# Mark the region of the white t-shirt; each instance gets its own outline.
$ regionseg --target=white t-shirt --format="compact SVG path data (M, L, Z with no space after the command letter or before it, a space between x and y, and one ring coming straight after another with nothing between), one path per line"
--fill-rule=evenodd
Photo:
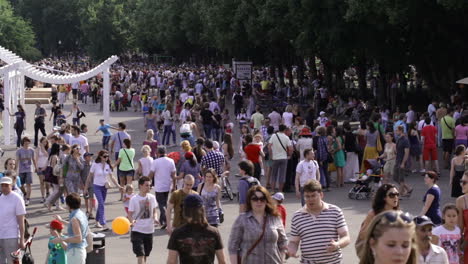
M288 150L288 146L292 146L292 143L288 136L287 136L283 133L274 133L270 138L269 143L273 144L272 145L272 160L288 159L287 158L287 151L284 149ZM278 139L278 137L281 141L281 144Z
M290 128L291 127L293 126L293 114L290 112L284 112L282 116L284 124L285 125Z
M420 120L418 124L418 131L422 131L422 130L427 124L426 125L425 120ZM431 121L430 125L434 125L432 121Z
M19 238L19 229L17 220L16 216L25 215L26 211L24 202L21 196L13 191L6 195L0 195L0 210L1 214L0 219L0 239Z
M296 170L297 173L301 173L299 181L300 185L300 187L304 186L308 181L313 179L316 180L320 180L318 179L317 178L317 172L319 169L318 163L314 160L309 161L305 160L303 160L297 165Z
M449 264L459 264L459 241L461 237L461 232L459 227L455 225L455 229L451 231L446 229L443 225L433 228L432 234L439 237L439 241L438 245L445 249L448 256Z
M87 138L82 135L77 136L79 137L75 137L73 136L69 138L69 143L67 143L71 146L75 144L79 145L80 147L80 153L82 157L85 153L86 152L85 147L88 146L88 142Z
M317 119L319 122L320 126L325 127L327 122L328 122L328 118L324 116L323 117L321 116Z
M109 165L107 164L106 163L104 167L102 164L103 163L93 163L90 169L90 173L93 173L94 177L93 178L93 184L100 186L105 186L105 184L107 181L107 176L108 174L112 174L112 172Z
M281 115L275 111L275 112L270 113L268 116L270 119L270 125L272 126L277 130L281 122Z
M143 157L138 161L141 163L142 167L142 175L145 176L149 176L150 170L151 172L151 167L153 160L153 158L151 157Z
M171 173L177 171L173 160L167 157L160 157L162 158L155 159L152 163L151 167L151 171L154 172L154 192L169 192L171 188L172 182Z
M140 196L140 194L133 196L130 200L129 205L129 209L128 207L129 212L133 212L132 217L136 221L133 226L132 231L134 231L146 234L150 234L154 233L154 220L153 213L154 209L158 207L158 205L155 196L149 193L144 197Z

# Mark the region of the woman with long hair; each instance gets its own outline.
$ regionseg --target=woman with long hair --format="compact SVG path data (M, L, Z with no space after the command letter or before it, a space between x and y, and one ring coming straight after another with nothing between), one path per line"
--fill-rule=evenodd
M463 195L462 189L459 183L465 171L466 162L465 155L466 147L463 145L458 145L455 149L455 157L451 160L450 179L451 193L451 197L456 198L462 195Z
M71 145L71 151L70 155L66 158L64 162L67 166L67 171L65 175L65 184L67 193L79 193L79 185L81 177L81 172L84 167L84 160L80 153L81 148L78 144Z
M141 149L142 155L142 159L141 157L138 161L138 168L136 174L138 175L138 179L135 180L137 180L141 177L145 176L148 177L150 173L153 160L154 159L150 156L151 150L151 148L147 145L143 145Z
M222 193L221 188L218 184L218 175L214 169L208 169L205 173L203 183L198 185L197 191L204 201L204 205L208 222L212 226L217 227L220 223L220 213L222 213L221 205L221 201Z
M362 223L355 245L358 256L362 248L366 233L369 226L375 216L385 211L396 211L400 210L399 194L398 189L394 184L382 184L376 192L374 198L372 202L372 209L368 213L366 217Z
M158 142L155 138L154 135L154 130L152 129L148 129L146 132L146 138L144 142L143 140L143 145L146 145L150 147L151 153L150 151L150 155L153 159L157 158L157 154Z
M45 197L49 196L49 187L48 183L44 181L44 172L48 165L49 151L48 153L49 147L49 142L46 137L42 137L39 142L39 146L35 149L35 154L34 158L36 159L37 170L37 174L39 178L40 184L40 189L42 198L41 203L45 203Z
M468 147L468 115L466 115L462 117L461 116L459 124L456 126L454 131L455 133L455 142L456 146L461 145L465 145L463 146Z
M25 129L26 131L26 115L24 109L21 105L17 105L17 111L13 114L11 114L10 109L6 108L10 116L15 116L15 119L14 128L16 132L17 137L17 141L16 142L17 148L20 148L20 143L22 134Z
M53 169L59 161L60 149L60 145L56 143L55 143L51 146L47 161L48 162L48 166L51 166ZM49 197L55 196L60 193L60 188L59 183L62 179L61 175L54 175L53 181L48 183L50 184L52 188L52 192L50 196ZM49 211L52 211L51 206L51 204L49 204L45 201L44 200L44 204L47 208L48 206ZM58 202L57 204L57 209L60 209Z
M409 124L408 131L408 137L410 144L410 158L411 158L417 163L419 163L419 170L421 173L425 172L423 161L421 146L419 133L418 133L415 122L413 122ZM417 170L413 168L413 173L417 172ZM415 165L414 168L416 167Z
M416 241L416 231L415 224L409 214L398 211L387 211L379 214L374 218L370 224L364 241L363 250L361 251L359 264L391 264L395 263L414 264L418 264L418 249Z
M96 221L95 228L103 228L103 232L108 230L105 214L104 206L107 194L108 188L111 188L110 181L111 181L122 191L124 188L118 184L117 179L112 175L113 168L110 162L109 152L105 150L101 150L98 154L95 162L91 167L89 176L87 179L84 190L84 195L88 195L88 187L93 184L95 196L98 202L98 207L96 211Z
M201 181L201 168L194 153L189 151L184 154L184 160L179 169L179 174L176 178L177 189L182 189L183 185L183 180L185 176L189 174L193 176L195 180L194 184L192 188L196 190L199 185Z
M204 156L206 155L206 151L204 150L204 146L205 140L202 138L198 138L196 141L196 146L193 150L193 152L195 156L197 161L201 161L203 157Z
M396 152L396 145L394 141L394 136L392 132L388 132L385 136L385 141L384 150L383 154L379 156L379 158L384 160L385 161L384 170L383 168L384 176L383 180L385 184L386 183L390 182L393 176L395 164Z
M164 132L162 142L163 145L170 146L170 137L172 133L173 144L172 146L176 146L176 140L174 124L174 118L172 112L173 108L171 104L167 104L167 105L166 109L162 112L162 117L164 121Z
M247 210L245 214L240 214L235 221L231 229L228 246L230 258L232 264L240 264L239 260L244 264L257 264L260 255L265 263L282 263L282 256L287 247L287 239L285 231L277 210L272 200L270 193L262 186L256 185L249 189L247 196L246 206ZM253 247L254 243L260 238L261 247Z
M379 136L379 132L376 129L374 125L371 121L370 121L366 123L367 127L367 132L365 136L366 140L366 147L365 145L361 166L361 171L365 171L365 168L364 161L370 159L376 159L379 157L379 153L377 151L377 141Z
M343 187L344 185L343 168L344 168L346 164L345 155L343 149L344 148L343 131L341 128L334 128L330 126L332 128L331 139L330 141L332 145L332 150L334 157L334 161L337 173L337 187Z

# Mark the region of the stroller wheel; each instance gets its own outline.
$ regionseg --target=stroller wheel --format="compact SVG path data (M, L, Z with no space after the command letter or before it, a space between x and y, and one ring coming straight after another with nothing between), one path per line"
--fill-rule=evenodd
M355 197L354 193L350 192L349 191L348 196L350 199L354 199Z

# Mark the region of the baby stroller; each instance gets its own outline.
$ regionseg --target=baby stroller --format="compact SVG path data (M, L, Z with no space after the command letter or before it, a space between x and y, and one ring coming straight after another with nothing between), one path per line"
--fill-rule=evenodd
M377 159L369 159L364 161L365 172L359 173L359 177L354 186L349 190L348 197L351 199L361 200L371 198L374 194L377 189L381 184L380 180L383 175L383 166L381 162Z

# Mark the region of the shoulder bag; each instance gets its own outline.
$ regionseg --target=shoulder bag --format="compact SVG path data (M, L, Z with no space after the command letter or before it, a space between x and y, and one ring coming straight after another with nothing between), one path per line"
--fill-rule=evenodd
M287 150L282 143L282 142L279 137L277 133L275 133L276 136L283 149L286 153L289 158L289 154Z
M255 248L256 248L263 238L265 233L267 218L267 216L265 216L264 219L262 232L260 236L255 242L249 249L244 257L242 258L240 250L238 251L237 256L237 262L238 264L242 264L246 258L250 255Z

